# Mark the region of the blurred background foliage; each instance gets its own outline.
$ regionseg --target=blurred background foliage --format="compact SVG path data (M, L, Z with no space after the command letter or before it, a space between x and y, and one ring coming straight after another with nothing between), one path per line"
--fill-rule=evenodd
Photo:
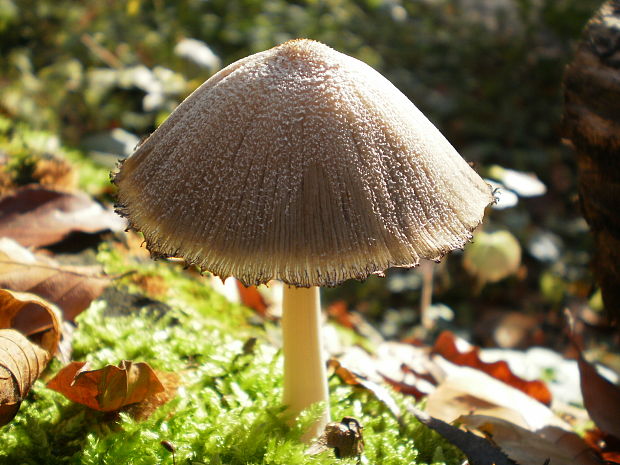
M493 179L504 193L498 209L490 210L484 227L486 232L505 231L518 240L506 239L506 260L496 254L498 241L494 242L492 260L485 262L486 253L476 253L478 263L463 268L458 254L434 268L434 299L449 305L434 307L441 319L447 307L455 308L459 324L481 320L484 310L515 310L547 320L567 305L592 307L594 291L588 267L589 251L587 229L577 210L573 155L561 145L562 74L586 22L601 0L286 0L0 0L0 157L60 155L80 158L91 174L93 163L108 169L158 126L182 99L220 68L238 59L296 37L313 38L364 61L380 71L417 104L482 175ZM401 338L416 319L425 273L394 271L384 280L372 278L363 285L353 282L326 292L327 300L344 299L353 307L382 319L385 331ZM488 267L510 262L510 272L493 272L502 279L479 276ZM93 184L101 196L111 194L98 177Z

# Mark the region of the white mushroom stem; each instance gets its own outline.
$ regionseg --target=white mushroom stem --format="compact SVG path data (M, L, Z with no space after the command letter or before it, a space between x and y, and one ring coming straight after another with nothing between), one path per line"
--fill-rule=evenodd
M320 435L330 420L328 388L326 371L321 334L321 313L319 287L301 288L285 285L283 289L283 312L282 317L284 364L284 386L283 403L289 407L290 411L296 414L318 402L323 402L325 406L322 416L304 435L303 440L308 441Z
M422 289L420 301L420 310L422 326L427 330L432 330L435 324L429 313L432 302L433 286L434 263L427 260L422 260L419 266L419 270L422 276Z

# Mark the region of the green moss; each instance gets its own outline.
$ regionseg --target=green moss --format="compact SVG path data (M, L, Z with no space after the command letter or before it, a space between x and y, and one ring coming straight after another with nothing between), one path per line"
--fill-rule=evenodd
M317 416L318 409L310 409L291 427L281 405L281 354L269 341L263 327L250 324L252 314L248 309L229 303L205 285L205 280L164 262L139 264L106 246L99 256L110 272L125 272L131 267L146 275L163 277L169 286L163 297L170 308L166 312L144 309L121 315L104 299L97 300L77 320L77 328L73 336L74 360L89 360L96 367L126 359L149 362L155 369L177 373L183 381L173 400L159 408L146 421L136 422L126 413L115 415L96 412L71 402L37 382L14 421L0 430L0 463L39 464L172 464L172 454L160 444L164 439L175 445L177 464L333 464L335 459L331 450L312 457L304 454L305 446L298 441L302 432ZM331 381L332 416L337 419L350 414L363 423L367 463L387 465L426 463L459 463L461 456L436 435L411 418L404 418L402 427L385 406L369 393L343 384L335 376ZM114 284L118 292L136 292L135 275L128 275ZM401 405L411 400L394 395ZM55 362L49 371L57 371L61 363ZM353 464L356 460L348 459L338 463ZM245 344L249 338L256 338L255 344Z

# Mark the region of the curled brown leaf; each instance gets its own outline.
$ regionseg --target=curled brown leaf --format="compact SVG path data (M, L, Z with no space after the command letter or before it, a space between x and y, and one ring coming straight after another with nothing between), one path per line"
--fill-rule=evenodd
M592 364L588 362L584 356L582 348L575 333L574 319L567 309L566 314L569 326L569 338L572 345L577 352L577 359L580 375L580 384L585 407L594 423L603 431L619 439L620 439L620 388L601 375L596 368Z
M42 349L28 340L25 336L15 330L9 329L0 329L0 425L4 425L11 421L19 409L21 403L34 383L49 361L51 357L50 353Z
M240 300L242 304L250 308L264 318L271 318L268 312L268 305L264 298L259 291L256 286L244 286L240 281L236 280L237 289L238 291Z
M0 242L0 287L17 291L33 293L57 305L61 309L65 320L73 321L75 317L89 306L91 302L99 296L111 281L110 277L103 275L98 267L68 267L59 265L47 257L43 258L34 255L14 241L4 237Z
M484 415L464 415L458 421L462 424L479 431L491 438L493 443L499 447L506 455L519 464L541 464L548 460L550 464L565 465L599 465L603 463L581 438L576 434L557 427L550 426L535 432L530 431L503 419Z
M87 362L73 362L61 369L53 379L48 382L47 387L61 393L70 400L100 411L115 411L127 405L139 402L154 394L164 391L164 387L153 370L147 363L141 362L136 363L124 360L120 362L118 366L108 365L101 369L91 370Z
M14 329L29 337L31 341L36 343L51 354L55 353L61 337L61 328L60 323L62 319L60 312L54 305L38 296L30 293L10 291L5 289L0 289L0 328Z
M50 303L32 294L8 291L0 289L0 337L0 426L8 423L16 414L22 401L57 349L60 338L60 312Z
M34 185L29 185L17 189L0 200L0 236L11 237L23 245L37 247L53 244L60 241L72 232L77 231L91 233L107 230L119 231L125 228L125 222L111 211L106 209L85 194L61 192Z
M479 349L476 347L469 347L468 350L459 350L456 336L449 331L444 331L438 337L433 348L433 352L440 355L449 361L460 366L466 366L477 369L523 392L546 405L550 405L552 398L551 393L544 382L536 380L530 382L514 375L505 361L500 361L488 363L481 360L479 354Z
M383 386L367 379L363 376L358 374L346 367L339 361L333 358L328 361L328 367L344 382L349 385L359 387L369 391L392 412L395 418L400 419L401 415L401 411L399 406L394 400L388 390Z

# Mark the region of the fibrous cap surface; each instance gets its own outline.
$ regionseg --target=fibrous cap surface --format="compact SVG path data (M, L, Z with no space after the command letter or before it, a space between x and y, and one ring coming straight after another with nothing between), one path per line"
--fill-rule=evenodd
M436 260L453 249L462 247L482 218L485 207L493 200L490 189L423 114L385 78L362 62L314 41L299 39L239 60L208 79L126 160L114 179L119 188L119 211L130 219L130 225L144 234L149 249L157 256L182 256L186 261L221 277L234 276L247 285L278 279L295 286L334 285L351 278L361 279L391 267L412 267L423 258Z

